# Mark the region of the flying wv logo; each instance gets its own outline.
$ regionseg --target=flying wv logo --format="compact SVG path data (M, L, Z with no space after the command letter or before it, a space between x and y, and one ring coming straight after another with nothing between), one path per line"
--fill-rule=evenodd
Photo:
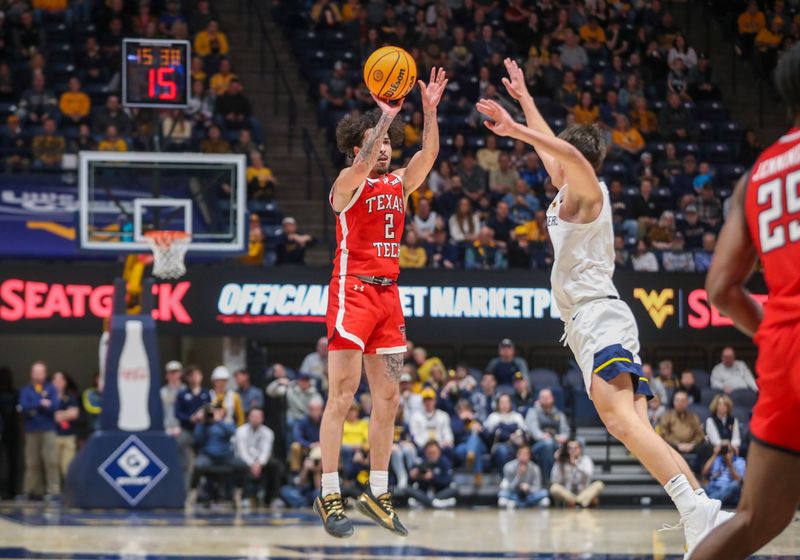
M674 297L674 289L665 289L658 292L655 289L648 292L641 288L636 288L633 293L634 297L640 300L644 306L657 328L661 329L667 318L675 313L674 305L670 303Z

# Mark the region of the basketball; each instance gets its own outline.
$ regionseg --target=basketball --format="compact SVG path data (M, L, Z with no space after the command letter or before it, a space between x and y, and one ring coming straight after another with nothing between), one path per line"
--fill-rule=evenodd
M402 99L410 93L416 82L417 76L417 69L415 61L409 53L402 48L391 46L387 46L374 51L369 57L364 67L364 80L371 93L384 100L393 100Z

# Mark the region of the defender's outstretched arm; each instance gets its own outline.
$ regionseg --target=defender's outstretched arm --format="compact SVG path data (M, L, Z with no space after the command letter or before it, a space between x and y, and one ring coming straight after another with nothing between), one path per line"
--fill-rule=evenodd
M552 137L556 136L537 108L535 102L526 85L523 72L515 60L506 57L504 62L509 78L502 78L502 82L510 96L519 102L523 110L528 128L535 130ZM558 160L543 145L536 144L532 145L541 159L555 187L560 188L565 184L563 170Z
M599 186L594 169L578 149L567 142L553 135L534 130L514 121L511 117L500 105L493 101L482 99L477 104L478 111L487 116L491 121L485 121L485 126L500 136L508 136L522 141L534 146L539 145L559 161L566 181L570 185L569 194L577 202L588 205L602 201L602 192Z

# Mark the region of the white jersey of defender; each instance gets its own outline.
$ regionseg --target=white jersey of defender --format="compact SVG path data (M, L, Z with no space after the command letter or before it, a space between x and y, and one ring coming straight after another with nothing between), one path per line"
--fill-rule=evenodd
M555 300L563 321L567 322L571 318L573 310L580 304L596 299L619 295L613 281L615 264L614 238L611 208L609 194L605 183L598 182L603 195L603 205L598 217L590 223L580 224L567 222L561 219L559 214L568 186L562 187L547 210L547 222L549 234L554 248L554 260L551 276L551 284Z

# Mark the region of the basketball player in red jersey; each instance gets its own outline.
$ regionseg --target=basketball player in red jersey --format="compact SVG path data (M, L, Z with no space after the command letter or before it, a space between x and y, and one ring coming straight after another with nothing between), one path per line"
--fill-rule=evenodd
M404 226L407 197L422 184L435 163L439 148L437 108L447 83L444 69L433 68L429 83L419 82L424 120L421 150L411 158L406 168L389 172L392 149L403 141L403 123L395 120L403 101L392 106L374 96L379 109L357 117L347 116L337 126L337 146L353 163L340 173L331 190L330 202L337 215L337 250L329 293L327 318L329 395L320 430L322 465L321 495L314 501L314 509L321 518L327 532L336 537L347 537L353 534L352 524L345 514L339 486L338 466L344 421L360 382L363 365L370 388L373 406L369 426L371 472L367 489L355 500L358 509L383 527L399 535L408 535L395 512L388 486L388 472L396 412L399 402L398 383L406 349L405 324L396 282L399 274L399 250Z
M779 92L791 111L794 128L763 152L749 173L739 183L733 195L730 212L720 237L706 283L711 302L732 319L739 329L754 339L759 348L757 364L759 396L750 425L753 442L750 448L742 498L735 516L712 531L691 555L692 560L744 559L772 540L791 522L800 502L800 347L800 191L800 45L796 45L782 56L775 71L775 82ZM761 260L769 293L768 301L763 311L744 286L751 274L757 258Z

